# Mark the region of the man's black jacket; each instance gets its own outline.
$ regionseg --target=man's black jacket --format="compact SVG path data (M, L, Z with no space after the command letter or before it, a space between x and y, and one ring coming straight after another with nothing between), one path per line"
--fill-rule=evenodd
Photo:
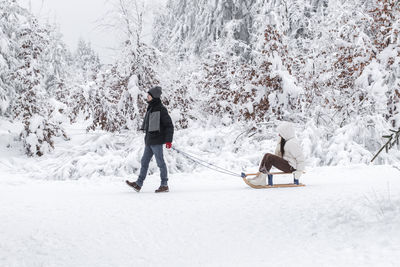
M174 129L172 121L165 106L161 102L160 98L153 98L149 103L146 114L143 124L142 128L145 132L145 145L161 145L169 142L172 143L173 139Z

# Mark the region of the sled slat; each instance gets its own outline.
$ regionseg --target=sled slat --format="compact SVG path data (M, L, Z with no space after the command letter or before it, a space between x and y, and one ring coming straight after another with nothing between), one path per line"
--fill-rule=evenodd
M294 173L279 172L272 172L268 174L275 175L283 175L288 174L292 174ZM256 176L261 173L259 173L258 171L258 173L254 173L244 174L247 176ZM305 174L305 172L302 173Z

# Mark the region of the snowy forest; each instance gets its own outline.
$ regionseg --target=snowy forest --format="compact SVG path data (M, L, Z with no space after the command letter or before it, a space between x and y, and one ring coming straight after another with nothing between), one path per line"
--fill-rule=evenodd
M95 22L113 32L107 38L117 43L112 59L108 62L90 37L84 36L71 47L66 28L41 16L18 0L0 0L0 267L32 267L233 266L267 266L399 267L400 240L400 0L388 0L68 0L64 1L38 0L44 8L57 8L74 32L80 16L89 17L95 3L108 11ZM164 139L151 147L145 138L152 127L161 136L161 127L167 128ZM158 115L158 125L151 127L152 114ZM67 14L68 7L74 15Z
M170 112L179 136L175 138L177 146L191 145L195 151L216 153L218 157L228 157L224 153L249 155L250 162L240 162L239 166L256 164L257 159L276 139L274 131L277 121L289 121L295 124L310 166L368 163L384 142L382 136L400 127L400 2L393 0L225 0L202 1L169 0L164 8L159 10L153 26L153 38L151 44L143 42L142 37L144 6L135 1L120 1L109 21L123 33L124 38L113 64L102 64L88 41L81 40L76 51L68 50L56 25L40 23L34 15L20 6L16 0L2 0L0 4L0 117L20 129L11 133L8 146L22 149L26 155L36 158L41 156L56 157L58 140L67 141L71 138L65 128L77 122L83 122L87 133L102 133L112 145L94 141L93 146L112 150L121 157L130 157L131 162L109 168L129 173L137 168L138 159L134 159L142 136L138 129L143 119L146 108L145 93L156 84L164 89L163 101ZM395 148L388 153L383 153L373 162L390 164L400 162L400 153ZM69 179L81 158L73 158L69 167L55 176ZM171 162L173 171L185 168L184 160L177 157ZM129 138L130 145L115 147ZM251 151L258 151L255 158ZM236 161L230 166L238 166Z

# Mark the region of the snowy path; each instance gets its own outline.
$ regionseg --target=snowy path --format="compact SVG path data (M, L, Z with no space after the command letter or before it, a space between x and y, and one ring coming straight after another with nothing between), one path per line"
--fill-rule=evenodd
M153 190L158 186L158 176L150 176L141 193L135 193L122 182L70 181L37 181L25 178L20 175L6 173L0 166L0 266L14 267L111 266L397 266L400 253L400 172L388 166L357 166L317 168L309 171L302 181L308 184L306 188L255 190L247 187L241 180L208 172L188 175L174 175L171 179L171 192L167 194L154 194Z

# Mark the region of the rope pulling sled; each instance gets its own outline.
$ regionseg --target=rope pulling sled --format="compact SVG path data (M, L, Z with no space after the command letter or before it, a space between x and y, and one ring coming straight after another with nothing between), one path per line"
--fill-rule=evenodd
M247 174L243 172L240 175L236 173L221 167L217 166L216 165L205 161L199 158L182 151L176 148L172 147L173 150L187 158L195 163L215 171L221 173L236 177L241 177L246 184L251 187L256 189L277 188L299 187L303 187L306 185L300 183L294 178L295 183L285 184L273 184L273 175L282 175L291 174L293 173L277 172L273 172L268 174L268 185L255 185L249 182L247 178L249 176L255 176L261 173L251 173Z

